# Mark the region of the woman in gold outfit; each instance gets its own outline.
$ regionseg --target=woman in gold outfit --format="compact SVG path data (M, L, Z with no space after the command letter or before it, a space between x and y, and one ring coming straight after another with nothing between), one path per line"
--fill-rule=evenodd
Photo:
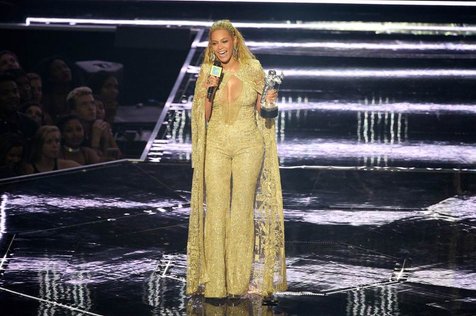
M217 298L241 296L248 294L267 296L286 289L286 278L282 197L275 134L274 119L265 119L259 116L261 95L264 85L264 72L259 62L248 49L240 32L227 20L221 20L214 23L210 29L208 45L196 84L192 112L192 165L193 169L192 194L187 251L188 260L187 275L187 295L202 294L208 298ZM217 59L223 68L221 79L210 75L211 66ZM275 90L266 94L266 102L274 103L278 95ZM218 87L211 102L207 97L208 87Z

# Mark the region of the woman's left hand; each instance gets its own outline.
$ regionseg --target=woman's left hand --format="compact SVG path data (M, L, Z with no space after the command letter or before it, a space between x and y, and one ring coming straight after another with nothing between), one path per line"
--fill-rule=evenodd
M278 92L274 89L270 89L272 90L268 90L265 98L267 103L275 103L277 99L278 95Z

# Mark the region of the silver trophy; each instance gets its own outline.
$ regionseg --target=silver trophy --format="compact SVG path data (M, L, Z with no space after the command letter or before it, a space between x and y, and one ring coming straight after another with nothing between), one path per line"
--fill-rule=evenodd
M268 74L265 78L265 84L261 98L261 109L260 113L263 118L273 118L277 117L278 113L278 106L274 103L266 103L266 95L268 91L273 89L278 91L284 77L284 74L277 75L275 70L268 70Z

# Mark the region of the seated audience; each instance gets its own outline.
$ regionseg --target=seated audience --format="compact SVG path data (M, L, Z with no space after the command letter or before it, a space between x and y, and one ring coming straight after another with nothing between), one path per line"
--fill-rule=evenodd
M71 114L77 115L80 119L84 129L84 136L85 138L84 145L93 148L98 154L101 159L113 160L119 158L120 152L113 136L110 124L102 120L96 119L96 107L91 89L87 87L77 87L68 94L67 101L71 110Z
M0 51L0 72L3 72L9 70L17 69L21 69L21 67L17 57L15 53L12 52L7 50L2 50L4 51Z
M51 125L52 123L45 115L41 106L39 103L31 101L26 103L21 106L21 112L23 113L37 123L38 127L42 126L43 125Z
M10 74L15 78L15 82L16 82L20 97L20 102L23 103L31 101L32 97L32 91L29 78L28 79L27 73L20 69L15 69L13 70L9 70L4 73Z
M37 102L41 104L42 100L42 80L40 76L36 73L27 73L27 76L30 82L31 89L32 101Z
M73 160L82 165L94 164L100 161L96 151L88 147L82 145L84 138L84 131L80 119L75 115L69 115L64 117L58 122L58 126L61 132L62 138L62 144L60 152L60 157L64 159Z
M105 111L104 103L101 98L97 95L93 95L96 107L96 118L104 121L106 112Z
M25 166L25 173L30 174L58 170L80 166L77 162L71 160L67 160L59 158L60 148L60 143L61 135L59 130L56 126L46 125L39 128L33 139L31 151L31 158L30 163Z
M102 101L103 101L105 110L105 119L109 124L113 124L117 111L118 106L119 84L117 78L113 75L109 73L103 72L98 72L91 77L89 85L93 91L94 94L99 96Z
M35 133L38 127L34 121L22 113L18 112L20 101L20 95L14 77L7 74L0 75L0 135L7 132L16 133L23 137L27 141L31 139Z
M74 87L72 69L63 57L55 56L47 59L41 62L39 68L43 86L43 96L42 98L43 106L45 110L55 122L61 117L69 114L69 111L66 100L69 91Z
M25 144L23 140L19 135L11 133L7 133L0 135L0 178L5 178L18 176L22 174L23 166L24 162Z

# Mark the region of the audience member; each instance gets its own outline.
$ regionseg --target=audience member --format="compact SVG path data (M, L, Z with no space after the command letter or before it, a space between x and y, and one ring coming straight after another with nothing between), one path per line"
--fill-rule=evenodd
M0 178L5 178L18 176L22 174L23 166L24 162L25 144L23 140L19 135L11 133L7 133L0 135Z
M40 76L36 73L27 73L27 76L30 82L31 89L32 101L37 102L41 104L42 100L42 80Z
M69 114L69 110L67 106L66 99L69 91L74 87L72 71L70 67L63 57L55 56L47 59L41 62L39 68L43 86L43 100L42 100L44 108L55 122L62 116Z
M113 124L117 112L118 104L119 87L119 83L116 77L112 74L104 72L98 72L91 77L90 82L90 86L94 93L100 97L104 104L105 112L105 119L109 124Z
M68 94L67 99L68 105L71 110L71 114L77 115L80 119L84 129L84 145L92 148L97 151L100 158L104 160L106 158L111 160L119 157L120 153L119 149L114 139L110 124L102 120L96 119L96 107L92 93L92 90L88 87L79 87L74 89Z
M96 108L96 118L104 121L106 112L105 111L104 103L101 98L97 95L93 95L94 99Z
M43 125L51 124L51 122L48 122L46 118L42 108L40 104L36 102L31 101L22 105L20 111L37 123L38 127L42 126Z
M80 166L77 162L71 160L67 160L59 158L60 148L60 143L61 135L58 127L49 125L41 126L35 135L32 143L31 158L31 162L25 166L25 173L30 174L51 171Z
M29 78L27 77L27 73L25 72L21 69L14 69L4 72L7 74L11 74L15 79L19 93L20 97L20 103L23 103L31 101L32 97L32 91Z
M58 122L58 126L61 132L62 138L62 144L60 152L60 157L64 159L73 160L82 165L94 164L100 161L100 160L96 152L91 148L82 145L84 140L84 129L78 116L74 115L69 115L64 117Z
M15 53L12 52L7 50L2 50L4 51L0 51L0 72L3 72L9 70L17 69L21 69L21 67L17 57Z
M14 77L7 74L0 75L0 135L9 132L19 134L27 140L31 140L37 129L37 123L22 113L18 112L18 108L20 103L20 95Z

